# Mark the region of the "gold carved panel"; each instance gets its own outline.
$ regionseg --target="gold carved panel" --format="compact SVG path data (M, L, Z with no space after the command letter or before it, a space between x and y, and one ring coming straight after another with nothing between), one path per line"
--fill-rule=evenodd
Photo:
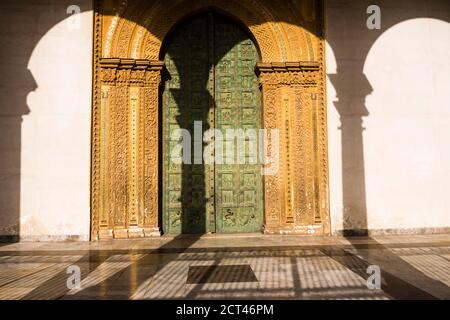
M276 176L265 176L265 203L266 217L265 232L275 234L307 234L316 235L329 233L327 169L326 138L320 136L325 134L326 120L324 113L324 92L321 86L322 73L320 64L316 63L261 63L257 65L263 94L265 129L277 128L279 132L279 170ZM268 145L269 150L272 146L269 138Z
M99 134L101 138L99 163L100 169L100 196L98 238L121 238L140 237L159 234L158 225L158 95L162 62L125 59L100 59L100 67L101 101Z

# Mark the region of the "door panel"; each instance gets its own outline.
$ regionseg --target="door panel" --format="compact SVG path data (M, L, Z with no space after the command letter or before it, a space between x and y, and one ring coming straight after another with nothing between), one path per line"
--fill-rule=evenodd
M211 128L219 129L225 137L227 129L259 129L261 124L259 87L254 68L258 57L255 45L240 28L222 17L209 13L193 19L178 28L168 43L165 56L166 74L162 101L163 149L162 175L163 179L163 231L169 234L218 232L222 233L241 232L255 232L261 230L263 213L262 196L262 179L260 175L260 165L249 163L248 145L244 151L245 163L207 164L194 164L194 120L202 124L202 133ZM174 133L177 129L187 129L191 137L191 163L178 164L173 161L181 160L182 154L174 152L181 141ZM237 141L225 138L225 144L228 140L237 149Z
M163 135L163 231L170 234L191 233L203 233L207 232L208 217L214 214L214 199L210 197L210 192L214 188L209 184L213 180L214 168L203 164L194 164L194 134L194 121L200 122L206 131L209 127L208 111L213 99L208 86L210 58L208 53L212 50L209 39L209 24L207 18L202 17L191 20L188 25L180 28L173 36L168 46L165 61L167 72L165 76L165 86L162 99ZM174 150L184 142L191 146L191 152L190 163L179 164L184 150L177 156ZM178 129L184 129L190 132L192 137L190 143L174 135Z
M261 107L258 82L254 69L258 59L258 55L255 45L239 27L218 16L215 20L215 78L216 128L221 130L224 138L224 155L230 153L227 147L229 142L234 148L232 155L234 159L234 164L216 164L215 184L216 200L216 220L217 232L222 233L249 232L256 232L261 231L262 221L262 183L259 164L250 164L249 157L248 143L240 150L243 161L239 161L239 145L236 138L233 142L232 136L227 136L227 129L241 129L244 135L249 128L253 130L256 138L261 125L260 111Z

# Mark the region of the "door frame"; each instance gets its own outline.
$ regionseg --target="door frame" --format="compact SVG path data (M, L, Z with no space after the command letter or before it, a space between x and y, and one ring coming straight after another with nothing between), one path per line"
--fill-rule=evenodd
M264 175L264 233L322 235L330 233L329 211L325 73L323 13L323 2L318 0L315 11L299 7L300 16L292 15L292 8L277 7L277 13L282 19L276 19L270 15L270 0L255 0L250 5L237 0L185 1L139 9L146 1L136 2L117 8L108 8L96 1L94 37L94 70L92 124L91 239L130 238L160 235L159 170L159 92L163 63L158 59L164 39L176 23L201 10L216 10L227 14L242 22L253 36L261 52L262 62L256 66L262 93L263 128L279 130L278 150L273 136L265 144L268 154L279 154L279 170L273 175ZM135 18L133 12L146 12L141 18ZM283 18L292 22L289 26L282 23Z

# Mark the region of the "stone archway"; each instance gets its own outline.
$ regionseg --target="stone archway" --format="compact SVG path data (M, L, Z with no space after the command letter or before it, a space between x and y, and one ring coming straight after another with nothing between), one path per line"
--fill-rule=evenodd
M264 176L264 233L309 234L329 234L327 139L324 73L324 41L301 26L315 24L315 30L323 30L323 9L321 5L316 6L307 1L295 8L274 8L270 1L254 0L246 2L221 0L180 1L170 4L154 1L123 2L121 6L107 6L99 2L95 17L93 130L92 137L92 239L141 237L160 235L160 223L158 135L159 121L159 90L163 63L159 60L162 43L173 26L186 17L207 10L217 10L239 21L248 28L259 47L262 60L255 68L260 80L262 95L264 129L278 130L279 144L270 134L265 144L266 154L279 156L278 169L274 174ZM275 11L284 18L279 19L273 15Z

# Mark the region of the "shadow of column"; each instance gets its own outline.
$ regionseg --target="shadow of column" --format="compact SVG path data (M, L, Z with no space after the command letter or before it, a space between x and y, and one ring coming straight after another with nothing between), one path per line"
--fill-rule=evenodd
M341 125L341 129L342 165L343 212L343 232L345 236L358 235L363 236L368 234L366 195L365 168L364 164L363 121L364 117L370 116L365 104L365 98L372 92L372 88L364 73L352 74L346 70L338 70L337 74L330 74L329 78L336 90L338 101L334 104L340 116ZM349 83L349 78L358 83L358 90L353 90Z
M357 235L361 236L368 235L368 229L366 183L364 156L364 143L363 134L365 129L363 124L364 120L370 113L366 106L366 97L372 93L373 89L364 72L364 68L369 52L379 38L392 27L404 21L417 18L431 18L449 22L449 2L444 0L435 0L432 5L423 0L411 0L404 8L397 8L394 0L388 1L352 1L336 0L326 2L327 10L327 40L336 59L337 70L335 74L328 74L330 80L336 91L338 101L334 103L341 122L342 174L343 234L348 236ZM381 30L368 30L367 21L370 15L366 13L368 6L378 4L381 10Z
M24 212L27 208L22 207L21 200L24 196L22 192L26 186L23 185L24 177L23 170L24 148L30 149L31 141L27 140L25 146L22 128L24 116L33 112L33 106L29 106L27 102L28 95L39 87L39 79L35 79L28 67L34 50L45 35L60 22L70 17L66 9L75 3L70 0L63 0L56 2L40 2L32 0L24 0L20 1L3 1L0 5L0 27L2 31L0 35L0 72L1 76L0 87L0 223L0 242L18 242L24 234L20 227ZM92 10L92 2L84 0L77 4L82 12ZM37 155L26 155L28 161L33 161L30 157ZM37 190L27 190L27 192L34 192ZM31 204L28 200L27 205Z
M162 101L163 116L162 120L163 132L162 140L164 144L162 194L164 200L163 213L164 225L168 230L162 230L166 233L172 233L179 229L180 234L203 234L207 232L206 224L208 199L207 198L207 185L205 179L210 178L203 158L203 133L210 128L208 121L208 116L211 105L215 101L208 89L208 76L213 64L208 54L210 44L208 40L208 17L202 16L193 19L178 27L167 40L164 59L166 66L163 79L164 91ZM182 151L178 156L182 157L182 164L178 164L179 158L174 158L174 151L175 143L182 146ZM174 139L175 130L181 129L190 137L180 136L178 140Z

